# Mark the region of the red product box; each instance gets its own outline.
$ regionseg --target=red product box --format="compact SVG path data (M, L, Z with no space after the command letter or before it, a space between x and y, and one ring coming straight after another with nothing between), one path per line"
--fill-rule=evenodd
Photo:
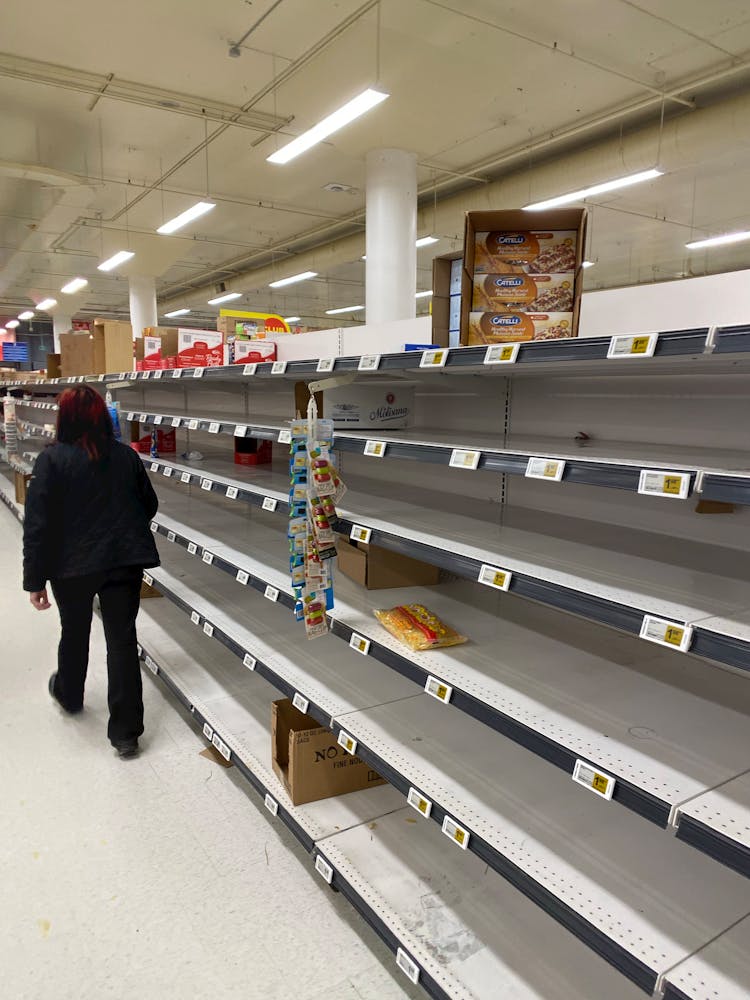
M267 464L271 463L272 459L272 442L253 439L247 439L237 438L235 441L235 451L234 458L235 464L250 466L250 465Z
M176 453L176 434L175 430L167 431L157 430L157 449L159 453L170 454ZM132 442L131 447L139 453L149 453L151 449L151 433L141 437L139 440Z
M176 363L176 367L182 368L195 367L214 367L224 365L224 349L223 334L213 331L194 331L179 329L178 334L178 349Z
M277 355L275 342L266 340L250 340L248 341L235 341L234 346L235 354L233 364L244 364L270 362L276 360Z

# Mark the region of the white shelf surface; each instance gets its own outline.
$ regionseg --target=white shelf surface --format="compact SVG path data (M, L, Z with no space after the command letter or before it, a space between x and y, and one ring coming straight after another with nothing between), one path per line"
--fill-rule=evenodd
M747 766L747 736L750 717L750 689L744 677L714 670L703 663L537 605L457 581L430 588L367 591L337 573L333 618L419 667L602 768L668 803L672 809L743 772ZM247 517L236 505L211 503L177 490L161 490L162 511L155 520L289 594L289 576L282 562L285 536L284 520L266 515ZM469 637L469 644L438 651L413 652L396 640L374 619L374 609L420 600Z
M702 794L680 808L680 816L694 820L735 844L741 845L745 850L750 851L750 770L719 786ZM747 749L750 727L745 726L745 746Z
M747 978L748 958L750 954L750 917L740 922L716 940L678 966L667 975L666 982L669 988L680 992L669 992L670 1000L738 1000L747 1000L750 990Z

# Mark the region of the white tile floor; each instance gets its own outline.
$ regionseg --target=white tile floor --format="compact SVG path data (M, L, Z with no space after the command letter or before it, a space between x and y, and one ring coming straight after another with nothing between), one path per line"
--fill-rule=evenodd
M205 746L189 724L148 678L144 678L147 730L140 759L127 762L117 760L106 739L106 697L103 638L95 619L86 709L81 717L66 717L51 703L45 684L54 667L58 623L56 612L35 613L20 588L20 528L8 512L0 509L0 885L0 995L11 1000L100 1000L108 998L247 1000L394 1000L421 995L392 978L393 958L346 901L321 887L308 858L282 826L270 824L234 769L227 770L199 755Z

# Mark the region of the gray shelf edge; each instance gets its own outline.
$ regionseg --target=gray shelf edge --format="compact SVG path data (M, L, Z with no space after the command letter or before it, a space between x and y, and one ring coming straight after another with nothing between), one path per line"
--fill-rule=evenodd
M676 838L708 855L718 862L744 876L750 878L750 850L745 846L734 841L691 816L681 815L676 832Z

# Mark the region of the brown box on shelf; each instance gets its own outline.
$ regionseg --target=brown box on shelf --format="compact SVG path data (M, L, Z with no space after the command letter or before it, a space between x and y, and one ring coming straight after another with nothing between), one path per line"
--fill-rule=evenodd
M22 472L14 469L15 502L19 504L25 504L27 495L28 487L31 478L31 474Z
M573 313L531 313L506 311L497 313L485 312L471 312L469 316L469 343L473 345L484 344L488 345L520 341L559 339L572 337Z
M516 311L533 313L560 312L572 312L574 301L575 272L545 275L517 274L475 274L474 279L472 305L472 312L496 312Z
M355 543L342 535L337 540L338 560L338 568L340 572L368 590L386 589L413 586L431 586L439 583L439 568L408 556L388 550L378 545Z
M153 584L149 584L144 580L141 584L141 588L140 595L141 599L158 598L162 597L163 595Z
M454 261L460 260L463 254L459 251L433 258L432 297L432 343L441 347L450 347L450 301L452 292L451 285L451 266Z
M47 377L51 379L61 377L61 355L58 353L47 354L46 362L47 366Z
M101 374L132 371L134 367L134 351L132 327L129 323L119 321L96 319L92 322L91 335L93 339L93 367L91 374Z
M564 208L540 212L528 212L520 209L466 212L464 243L464 263L462 279L461 344L468 345L503 342L501 338L488 340L479 337L480 324L471 321L475 278L479 281L482 274L509 275L551 275L573 273L573 296L569 337L577 337L582 286L581 269L585 244L587 211L580 208ZM533 339L529 337L510 336L508 340ZM499 310L488 310L494 316ZM563 311L547 309L547 313Z
M87 331L78 333L74 332L60 334L60 369L61 377L67 377L94 374L94 348L93 335Z
M364 762L341 747L332 733L313 718L297 710L289 699L283 699L272 704L272 762L275 773L284 786L294 805L298 805L385 784L384 780Z

